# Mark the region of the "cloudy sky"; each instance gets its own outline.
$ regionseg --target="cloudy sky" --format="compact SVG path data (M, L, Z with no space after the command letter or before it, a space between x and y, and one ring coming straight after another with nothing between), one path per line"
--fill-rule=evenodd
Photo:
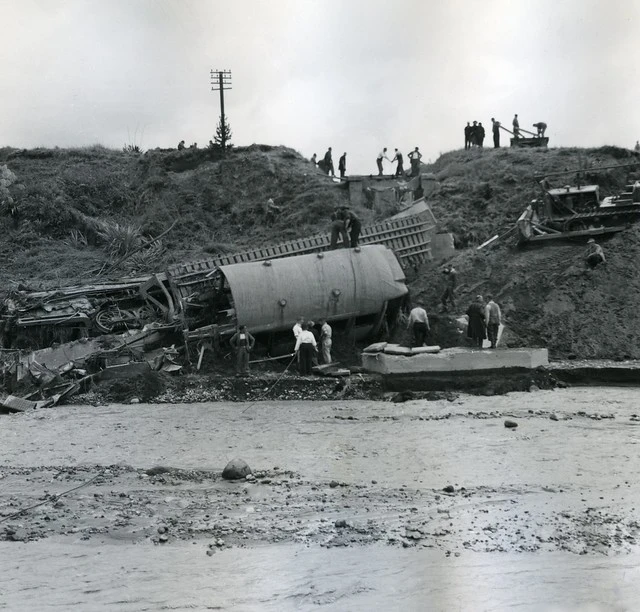
M629 0L177 0L0 0L0 144L19 147L138 144L144 148L175 146L180 139L205 145L214 133L219 113L219 97L210 87L210 69L232 69L233 89L226 94L225 105L235 144L267 143L289 145L307 156L333 147L335 159L346 150L349 172L374 172L376 153L384 146L407 151L417 145L429 160L446 151L463 146L463 125L474 118L489 126L493 116L508 124L517 111L522 128L546 120L552 146L632 145L640 135L637 68L640 58L640 2Z

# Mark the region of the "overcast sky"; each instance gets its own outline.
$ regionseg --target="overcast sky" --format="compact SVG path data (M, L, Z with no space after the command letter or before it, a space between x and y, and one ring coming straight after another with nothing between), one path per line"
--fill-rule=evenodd
M489 127L493 116L509 126L514 113L519 113L521 127L546 120L551 146L594 146L609 144L631 147L640 136L637 68L640 58L640 2L633 0L215 0L0 0L0 144L20 147L137 144L144 148L175 146L180 139L204 146L214 133L219 113L219 96L210 89L210 69L232 69L233 87L224 98L235 145L258 143L290 145L307 157L333 146L335 162L342 152L348 152L348 172L375 172L375 154L384 146L406 152L418 145L427 160L463 145L463 125L474 118Z

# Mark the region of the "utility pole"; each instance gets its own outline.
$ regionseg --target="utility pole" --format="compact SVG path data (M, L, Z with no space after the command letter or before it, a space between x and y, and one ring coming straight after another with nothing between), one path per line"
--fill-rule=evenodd
M210 74L212 91L220 91L220 106L221 110L220 119L220 133L221 145L223 152L225 152L228 135L228 127L226 123L224 107L224 91L232 89L231 86L231 80L232 76L230 70L211 70Z

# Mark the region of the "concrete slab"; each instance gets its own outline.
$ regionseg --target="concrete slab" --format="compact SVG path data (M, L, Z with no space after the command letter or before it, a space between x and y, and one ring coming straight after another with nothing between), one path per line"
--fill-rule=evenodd
M467 372L472 371L517 368L534 369L541 366L548 366L548 349L540 348L477 350L461 348L451 348L442 350L435 354L416 354L409 356L386 354L388 353L362 354L363 367L368 371L383 374L409 374L435 372Z

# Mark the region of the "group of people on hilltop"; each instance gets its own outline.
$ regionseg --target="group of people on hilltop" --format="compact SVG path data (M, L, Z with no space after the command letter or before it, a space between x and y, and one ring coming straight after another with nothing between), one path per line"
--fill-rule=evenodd
M378 176L383 176L384 171L383 164L384 159L390 163L396 163L396 169L393 176L398 177L403 177L407 175L404 169L404 158L402 152L397 148L394 149L394 157L390 159L387 154L387 147L384 147L377 156L376 159L376 163L378 171ZM410 163L410 171L409 176L414 177L420 175L420 162L422 155L417 146L408 155Z
M482 148L485 136L485 130L481 122L473 121L473 125L468 122L464 129L465 145L465 151L475 146Z
M295 324L292 329L295 340L295 346L294 351L296 355L298 364L298 370L301 375L310 375L312 372L312 367L318 364L317 352L319 346L324 364L331 364L332 333L332 329L326 319L322 318L318 321L318 325L313 321L304 319L304 317L300 317Z
M393 176L399 177L403 177L407 174L404 169L404 159L403 155L398 148L395 148L394 157L389 159L387 152L388 148L384 146L376 158L376 164L378 172L378 176L383 176L384 171L383 164L384 160L397 164ZM327 175L335 176L332 152L332 147L329 147L322 160L319 161L315 152L310 159L311 163L318 167ZM411 168L410 177L418 176L420 172L420 161L422 156L417 145L415 149L408 154ZM345 151L339 159L338 166L338 170L340 174L340 178L344 178L346 174L346 158L347 154Z
M465 151L474 147L483 148L485 134L485 130L481 122L474 121L472 126L469 121L464 129L465 147ZM500 148L500 137L501 123L492 117L491 119L492 125L492 133L494 148ZM547 124L541 121L533 124L537 131L536 138L543 138L547 128ZM512 123L513 132L514 138L520 138L521 136L518 114L515 114Z
M318 161L316 153L313 154L310 160L314 165L319 167L325 174L335 176L332 152L332 147L329 147L322 160ZM339 158L338 167L340 178L344 178L346 174L346 158L347 154L345 151L342 156Z

